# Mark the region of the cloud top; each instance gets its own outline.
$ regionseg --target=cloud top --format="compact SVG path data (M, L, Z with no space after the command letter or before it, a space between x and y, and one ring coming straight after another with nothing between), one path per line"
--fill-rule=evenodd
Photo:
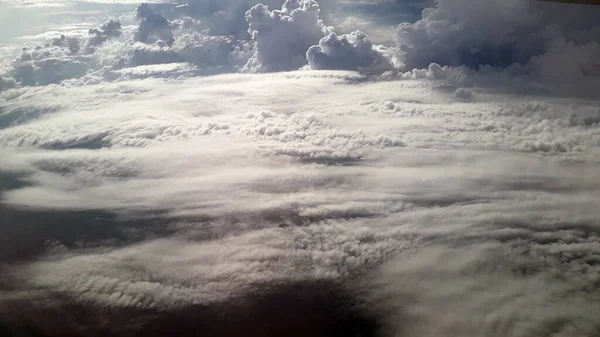
M337 35L333 32L320 40L318 45L313 46L308 49L307 54L308 64L311 69L320 70L328 69L349 70L372 73L382 73L386 71L394 69L392 58L394 53L393 51L382 46L377 46L372 43L367 35L360 31L356 31L349 34Z
M320 11L318 3L313 0L287 0L282 6L281 10L271 10L263 4L258 4L246 12L246 20L249 26L248 32L255 42L255 52L244 68L248 71L269 72L299 69L306 64L306 51L331 31L330 27L325 26L319 16Z

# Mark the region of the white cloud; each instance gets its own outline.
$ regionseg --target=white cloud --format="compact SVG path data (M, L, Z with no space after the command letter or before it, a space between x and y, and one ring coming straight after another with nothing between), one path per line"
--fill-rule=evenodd
M318 3L313 0L287 0L283 5L281 10L270 10L266 5L259 4L251 8L246 14L246 20L249 25L248 31L252 38L256 42L255 53L245 66L246 71L261 72L268 72L298 69L306 64L306 51L313 45L317 44L319 40L330 32L331 28L324 25L319 16L320 11Z
M373 45L366 34L356 31L349 34L344 34L339 36L333 33L321 39L318 44L309 48L307 52L308 65L312 69L318 70L327 69L352 70L371 73L381 73L394 69L394 51L383 46Z
M555 20L565 31L546 29L547 17L510 15L515 7L534 14L524 2L492 3L493 13L482 13L484 5L441 1L437 10L427 10L422 21L401 27L406 62L416 62L420 52L436 52L415 69L367 77L351 71L313 70L259 74L198 75L244 64L248 55L253 55L246 69L265 72L303 67L382 70L391 68L383 47L372 45L363 34L330 35L313 1L287 1L280 11L257 5L247 13L255 46L236 39L172 25L173 44L132 41L136 25L106 26L91 37L124 35L101 42L90 54L75 51L67 33L52 45L28 50L14 63L26 83L55 85L20 86L11 78L2 78L0 97L0 237L9 238L0 255L1 264L0 316L12 319L10 308L32 307L31 312L52 313L69 304L101 309L99 313L158 309L158 316L195 305L206 306L243 294L254 294L277 284L321 280L338 282L364 295L385 326L398 335L496 336L594 336L597 332L597 304L600 269L599 211L600 111L594 96L596 33L585 15L577 25ZM456 46L478 47L487 40L492 51L521 43L521 34L544 41L540 55L526 55L526 66L468 68L469 62L484 64L484 48L456 53ZM588 90L588 98L575 98L573 82ZM24 314L24 324L38 317ZM152 19L143 28L153 33Z
M68 49L55 46L43 47L39 46L32 50L25 50L21 56L12 62L12 68L9 73L20 85L24 86L45 85L59 83L63 80L83 76L87 70L87 63L89 58L86 56L72 55Z
M89 32L89 36L87 40L85 48L87 52L93 52L94 48L102 44L111 38L118 38L121 34L121 22L118 20L112 19L100 25L98 28L90 29ZM70 50L73 52L71 45L74 43L67 41Z
M54 84L58 84L65 80L83 77L90 68L94 67L95 61L93 54L96 49L110 39L116 38L121 35L121 21L112 19L93 29L90 29L86 38L81 39L76 36L69 36L62 34L58 37L53 38L52 42L43 46L39 45L30 48L24 47L21 55L11 62L7 74L10 79L7 83L14 81L21 86L30 86ZM80 50L83 43L84 49Z

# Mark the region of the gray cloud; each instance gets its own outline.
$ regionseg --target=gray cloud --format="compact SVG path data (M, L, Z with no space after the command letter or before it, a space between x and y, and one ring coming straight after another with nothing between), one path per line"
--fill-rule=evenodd
M176 8L177 12L194 19L194 24L202 29L207 29L210 35L233 35L245 38L247 35L248 25L245 19L245 13L256 4L261 3L271 8L280 8L285 0L269 0L265 1L253 0L224 0L220 1L210 0L192 0L184 3Z
M17 83L16 82L13 78L1 76L0 79L0 91L1 91L16 87Z
M169 22L160 14L156 12L147 4L141 4L136 10L135 16L140 19L140 23L134 36L134 40L145 43L150 42L155 42L160 40L168 46L172 45L174 39Z
M595 65L599 28L590 16L598 14L598 8L591 6L577 6L520 0L502 1L493 0L476 2L468 1L453 1L439 0L435 8L424 9L422 19L414 23L402 23L397 30L396 39L407 69L425 68L432 63L453 66L466 66L476 68L483 66L514 67L511 71L530 72L553 83L559 79L577 87L573 92L591 85L590 77L598 77L598 72ZM520 70L513 64L519 64L526 67ZM576 85L580 81L585 81L586 85Z
M65 35L61 34L62 35L58 38L54 38L51 45L56 46L63 47L67 47L72 54L73 54L77 53L80 49L80 43L78 39L77 38L69 37L67 38Z

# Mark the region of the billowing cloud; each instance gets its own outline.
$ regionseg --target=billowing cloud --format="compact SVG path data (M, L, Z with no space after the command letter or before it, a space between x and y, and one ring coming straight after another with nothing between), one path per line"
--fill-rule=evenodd
M175 10L183 16L195 19L194 25L203 29L207 29L210 35L233 35L243 37L247 36L248 24L245 20L245 13L251 8L259 3L272 8L280 8L285 0L192 0L180 5Z
M396 37L407 69L425 68L431 63L437 63L441 65L474 67L487 66L507 67L516 64L526 65L535 58L540 58L534 63L542 74L562 69L570 73L569 77L590 74L590 69L594 67L594 46L600 36L600 29L590 16L598 14L600 9L590 6L577 6L520 0L500 1L492 0L475 2L469 1L438 0L436 8L428 8L423 11L422 19L414 23L403 23L398 27ZM552 59L552 66L545 69L542 61ZM557 47L562 44L570 47L563 47Z
M67 47L72 54L73 54L77 53L80 49L80 43L79 39L72 37L67 37L63 34L61 34L59 38L54 38L51 45L56 46L63 47Z
M15 82L22 86L29 86L57 84L65 80L83 77L96 64L94 56L96 49L110 39L119 37L121 33L121 23L117 20L112 19L93 29L89 30L87 38L81 39L75 36L67 36L63 34L56 38L50 43L29 48L25 47L20 56L11 62L7 75L10 79L5 83ZM80 50L83 43L84 51Z
M110 38L115 38L121 36L121 22L118 20L112 19L100 25L100 27L89 30L89 35L88 39L86 43L86 51L91 52L96 47L107 41Z
M89 56L72 55L70 49L57 46L37 46L36 48L24 50L21 56L12 62L12 68L8 73L13 79L21 85L25 86L44 85L58 83L65 79L80 77L86 73Z
M143 43L161 41L170 47L174 40L169 22L161 15L150 8L149 4L141 4L136 10L136 17L141 20L139 26L134 36L134 41L145 42Z
M382 73L394 69L393 61L394 51L382 46L373 45L368 36L360 31L356 31L349 34L344 34L340 36L333 33L321 39L318 45L310 47L307 52L308 65L312 69L318 70L325 69L331 69L350 70L373 73Z
M12 78L8 77L0 76L0 91L2 91L8 89L13 88L17 85L16 81Z
M306 64L306 51L313 45L317 44L319 40L330 32L331 28L324 25L319 16L320 11L318 3L313 0L287 0L283 5L281 10L271 10L263 4L259 4L251 8L246 14L246 20L249 25L248 31L255 43L255 53L245 66L246 71L268 72L298 69Z

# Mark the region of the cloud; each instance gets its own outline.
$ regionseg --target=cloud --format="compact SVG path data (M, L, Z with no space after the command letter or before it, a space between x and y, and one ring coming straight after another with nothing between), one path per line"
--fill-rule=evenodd
M85 47L87 52L93 52L94 48L102 44L111 38L115 38L121 36L121 30L122 26L120 21L115 19L111 19L103 24L97 28L91 29L88 31L89 36Z
M259 4L251 8L246 14L246 20L249 25L248 32L256 43L254 54L245 66L245 70L257 72L268 72L298 69L306 64L306 51L331 31L331 28L324 25L319 16L320 9L318 3L312 0L288 0L283 5L281 10L270 11L266 5Z
M382 73L394 69L392 58L393 52L382 46L373 45L366 34L356 31L349 34L344 34L338 37L334 32L321 39L318 45L310 47L307 52L307 56L309 67L316 70L329 69L352 70L363 72L376 73Z
M455 66L501 65L506 66L516 62L526 62L531 55L541 52L537 37L533 34L542 32L533 13L530 9L529 2L520 0L502 1L491 0L482 2L457 1L438 1L437 7L424 9L422 19L414 23L403 23L398 28L396 38L405 58L407 68L423 68L432 63Z
M29 111L41 114L0 130L2 157L11 159L2 167L23 182L9 184L2 192L2 206L13 211L10 218L32 229L25 234L2 225L2 236L24 244L4 247L3 259L21 258L22 263L2 268L13 291L0 297L1 303L56 312L67 310L61 301L44 302L42 298L67 298L71 304L106 310L99 317L123 310L177 312L198 306L213 307L247 294L260 294L277 285L299 282L340 282L364 294L387 328L418 334L445 331L449 334L475 336L490 332L516 336L551 328L560 320L564 335L574 331L590 336L595 312L589 309L572 315L553 301L590 308L596 275L598 211L594 204L600 190L597 178L597 101L565 97L515 96L484 87L469 90L469 99L442 84L460 73L453 67L432 66L403 80L356 82L362 77L352 72L320 71L262 74L232 74L199 78L129 80L80 86L16 88L2 93L4 112ZM177 73L182 64L121 69L130 76L152 71ZM403 327L396 326L401 317L412 318ZM513 328L502 328L505 321L516 322ZM441 310L458 313L439 316Z
M493 0L477 2L438 0L436 8L428 8L423 11L422 19L414 23L401 23L397 29L396 38L406 69L427 68L429 64L436 63L445 66L466 66L474 68L489 66L504 68L515 68L515 63L525 67L520 73L528 72L552 82L559 76L570 85L577 87L573 92L590 85L589 76L597 77L595 62L596 46L600 30L590 17L594 12L597 16L598 9L591 6L575 6L543 2L537 3L522 0L500 1ZM565 12L579 20L565 20ZM579 86L576 82L584 80L588 84Z
M251 0L224 0L220 1L208 0L195 0L188 1L181 5L177 6L176 10L180 15L194 19L194 25L203 29L207 29L210 35L218 35L225 36L232 35L244 38L247 36L248 25L245 19L245 13L256 4L260 3L271 8L280 8L285 0L269 0L265 1Z
M5 77L5 85L7 89L14 81L16 86L32 86L52 84L79 85L109 81L120 81L133 78L120 72L123 68L188 62L187 66L179 67L179 75L184 77L230 72L234 72L246 63L251 54L244 42L225 36L212 36L183 29L176 42L170 30L165 34L159 26L169 23L161 16L146 5L141 7L139 15L144 15L136 32L132 32L129 28L123 33L120 20L112 19L89 31L87 37L79 37L74 33L60 36L53 39L51 43L24 49L21 55L12 62ZM155 70L151 76L176 76L170 72L159 74ZM140 34L148 36L144 43L135 40L139 38ZM139 78L142 74L138 72L135 76ZM170 43L168 46L161 37Z
M120 21L112 19L97 27L89 30L87 39L80 39L75 36L67 36L62 34L50 43L29 48L25 47L20 56L13 60L7 73L9 79L6 83L16 82L20 86L41 86L51 84L58 84L65 80L79 78L85 75L90 68L94 67L94 51L108 40L121 36L121 25ZM84 53L80 53L82 42L84 46Z
M394 336L597 336L597 304L600 269L598 151L600 112L594 92L595 23L586 14L576 23L567 23L548 8L538 12L521 2L493 3L494 13L479 13L486 6L464 2L460 6L440 0L438 8L424 11L425 19L402 27L405 40L399 60L419 63L418 54L426 51L422 66L398 70L389 55L394 47L375 46L360 32L335 36L319 19L318 6L312 1L287 1L278 11L258 4L247 12L253 40L238 36L214 36L215 32L193 31L207 22L169 23L171 5L153 7L139 24L122 16L122 27L106 24L88 38L107 37L88 53L69 49L70 31L38 48L29 48L12 65L20 69L20 85L14 76L2 78L6 90L0 91L0 237L0 321L16 333L110 335L204 330L229 335L287 325L280 335L355 335L354 324ZM518 57L501 54L502 49L528 39L541 41L540 52L524 54L523 65L512 64ZM329 289L376 318L369 320L350 319ZM174 40L169 47L154 29L166 22ZM245 64L258 74L201 75L236 71ZM141 27L154 36L143 42L132 39ZM529 16L509 15L517 7L534 14L532 24ZM588 98L577 97L578 84L588 91ZM354 71L376 72L392 69L377 77ZM316 69L282 72L307 65ZM68 71L71 64L80 64L81 71ZM345 316L352 324L338 323Z
M88 57L76 55L72 55L68 49L55 46L37 47L30 50L24 50L21 56L12 62L9 74L18 83L23 86L45 85L59 83L65 79L80 77L86 73Z
M141 4L136 10L136 17L141 20L139 26L134 36L134 40L145 43L150 42L162 41L168 46L172 45L174 38L168 21L163 16L151 9L148 4Z
M0 91L1 91L16 87L17 83L16 82L13 78L0 76Z
M65 35L61 34L59 38L54 38L52 42L53 47L54 46L64 47L66 46L72 54L73 54L77 53L80 49L80 43L78 39L70 37L68 39Z

